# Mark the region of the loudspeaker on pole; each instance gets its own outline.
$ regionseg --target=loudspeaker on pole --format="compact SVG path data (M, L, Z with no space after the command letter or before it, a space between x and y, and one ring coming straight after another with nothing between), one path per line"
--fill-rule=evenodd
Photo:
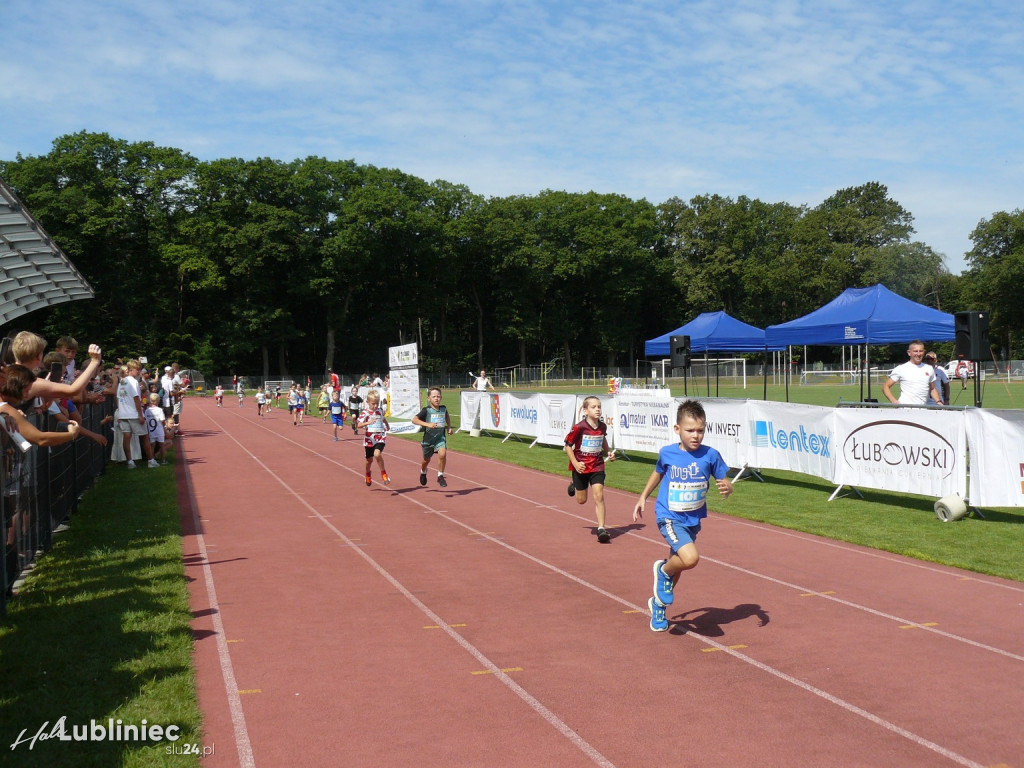
M973 361L980 361L987 360L990 355L990 347L988 334L989 328L989 316L987 312L971 310L954 313L954 322L955 340L954 355L958 358Z
M670 337L670 350L671 364L672 368L689 368L691 363L691 343L689 335L674 335Z

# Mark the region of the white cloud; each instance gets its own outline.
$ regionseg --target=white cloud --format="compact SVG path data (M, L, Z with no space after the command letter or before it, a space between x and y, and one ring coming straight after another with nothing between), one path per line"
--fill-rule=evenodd
M422 176L465 183L480 194L532 193L544 188L611 190L654 201L714 192L813 205L844 186L878 180L916 217L918 237L957 261L978 218L1021 207L1024 194L1019 128L1024 118L1024 28L1011 22L1020 11L1010 2L834 2L710 0L671 4L651 0L499 3L486 0L400 0L384 4L311 0L282 0L274 5L233 0L141 5L127 0L77 4L38 0L30 8L13 2L0 6L0 23L6 34L0 95L0 158L47 152L54 137L84 129L181 148L202 158L271 156L284 160L316 154L394 167Z

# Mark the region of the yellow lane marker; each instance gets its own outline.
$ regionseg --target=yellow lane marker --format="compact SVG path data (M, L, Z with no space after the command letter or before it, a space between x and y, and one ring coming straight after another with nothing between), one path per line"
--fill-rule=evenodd
M244 642L244 639L229 639L225 642L230 643L237 643Z
M936 622L923 622L925 623L903 625L898 628L903 629L907 629L923 627L933 627L939 624Z
M511 672L516 672L523 671L523 668L519 667L513 667L509 668L504 668L499 671L506 673ZM470 674L477 675L482 675L493 674L492 670L477 670L479 671L474 671Z
M247 694L262 693L262 689L241 689L237 691L240 694Z
M634 609L630 609L622 611L625 614L647 614L647 611L640 610Z
M827 590L829 591L815 592L803 593L799 596L804 597L824 595L831 595L835 594L835 590Z
M723 650L719 648L710 647L701 649L702 652L706 653L717 652ZM727 646L731 649L737 650L746 648L749 646L742 644L734 645Z
M465 627L468 625L465 623L452 623L445 626L452 627ZM440 625L430 625L422 627L424 629L441 629Z
M485 532L471 532L465 535L472 536L483 536L494 535L497 533L493 531L489 531Z

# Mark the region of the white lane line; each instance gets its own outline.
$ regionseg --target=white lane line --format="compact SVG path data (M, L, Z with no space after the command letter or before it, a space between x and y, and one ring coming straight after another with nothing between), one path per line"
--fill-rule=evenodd
M209 565L209 558L198 514L198 505L187 461L185 444L187 435L179 439L178 454L184 465L187 490L192 511L194 535L199 547L202 563L203 575L211 611L220 667L227 697L239 759L239 763L242 768L256 768L236 678L234 672L222 619L222 614L216 593L212 571Z

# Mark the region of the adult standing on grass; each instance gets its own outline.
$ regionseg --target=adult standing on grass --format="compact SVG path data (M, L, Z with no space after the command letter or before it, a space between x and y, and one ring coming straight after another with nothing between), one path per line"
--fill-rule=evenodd
M605 470L605 456L609 462L615 460L614 451L610 451L607 441L607 426L602 420L601 400L594 395L584 399L582 407L584 418L574 425L564 440L564 449L569 458L571 477L567 492L570 497L576 497L578 504L586 504L588 497L588 488L592 490L595 506L598 543L608 543L611 537L606 528L606 510L603 492L606 477Z
M479 376L476 377L474 383L474 388L478 391L485 392L488 388L493 389L494 388L486 374L485 370L481 369Z
M923 341L915 340L909 344L907 351L909 361L894 368L882 386L883 394L892 404L926 405L930 396L937 402L941 402L941 396L935 386L936 376L933 368L923 362L925 351ZM893 384L900 384L900 394L898 399L892 392Z
M949 377L945 370L938 365L938 360L936 352L928 352L925 356L925 363L932 367L936 378L935 385L936 389L941 396L941 400L937 401L930 397L927 403L933 405L949 405L950 399L950 382Z

